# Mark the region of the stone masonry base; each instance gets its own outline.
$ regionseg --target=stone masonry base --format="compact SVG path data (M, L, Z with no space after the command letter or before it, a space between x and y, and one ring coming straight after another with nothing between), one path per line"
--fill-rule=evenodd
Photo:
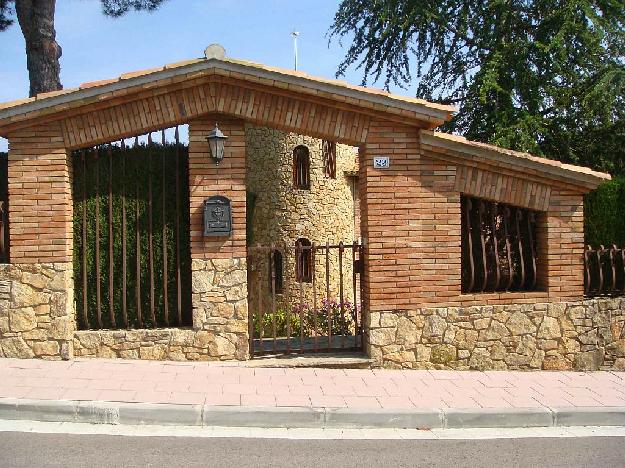
M568 303L437 308L369 313L370 323L368 353L375 360L376 366L391 368L482 370L541 369L550 370L587 370L608 369L625 370L625 298L590 300Z
M247 277L245 259L232 259L192 260L192 285L193 329L115 330L79 331L74 334L74 356L137 359L168 360L245 360L248 355Z

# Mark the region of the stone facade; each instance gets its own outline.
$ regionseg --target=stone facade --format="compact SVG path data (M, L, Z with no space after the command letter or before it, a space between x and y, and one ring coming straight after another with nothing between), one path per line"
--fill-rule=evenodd
M251 223L247 233L252 235L250 245L269 246L274 243L283 253L283 292L277 299L279 308L287 302L292 304L299 303L302 296L305 303L312 304L312 285L296 283L294 246L298 238L305 238L318 245L335 244L339 242L351 243L359 237L355 224L355 199L357 195L357 179L353 176L357 170L357 153L353 147L338 144L336 148L336 179L324 176L324 163L322 149L322 140L272 129L246 125L247 174L247 190L253 200ZM257 300L257 287L261 287L265 296L270 293L268 253L249 250L253 294L251 300ZM293 182L293 149L302 144L308 148L310 157L310 190L295 189ZM339 294L339 267L337 250L331 250L329 266L330 294L336 299ZM315 259L315 274L319 301L326 295L325 255L317 255ZM351 249L347 249L343 265L345 287L344 298L353 302L351 283L352 273Z
M392 368L483 370L539 369L554 370L586 370L609 369L625 370L625 298L590 300L566 303L551 303L417 309L371 313L368 351L378 366Z
M72 265L67 263L47 264L0 265L0 357L7 357L55 359L69 359L72 355L72 338L75 328L73 296Z
M245 360L248 354L247 327L248 327L246 265L245 259L225 259L203 260L194 259L192 263L193 315L193 329L119 330L89 331L77 331L74 336L74 356L81 356L115 358L169 360Z

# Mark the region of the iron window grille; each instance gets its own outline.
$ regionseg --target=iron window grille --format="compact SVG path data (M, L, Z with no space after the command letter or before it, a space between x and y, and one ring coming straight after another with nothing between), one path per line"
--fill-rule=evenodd
M336 143L331 141L323 140L322 143L322 152L324 164L324 177L329 178L336 179Z
M293 179L294 187L297 189L310 190L310 158L309 149L303 145L298 145L293 151Z
M462 195L461 200L461 258L461 293L479 293L517 291L536 291L538 278L537 267L537 213L531 210Z

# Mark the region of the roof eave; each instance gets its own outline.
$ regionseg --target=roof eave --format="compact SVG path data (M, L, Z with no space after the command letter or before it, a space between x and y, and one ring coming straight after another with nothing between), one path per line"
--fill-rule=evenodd
M0 110L0 133L3 127L13 123L11 119L27 113L42 111L50 109L50 115L57 112L51 108L58 106L68 106L77 101L82 101L129 88L138 87L184 74L210 71L212 69L251 75L292 85L311 90L311 96L318 92L323 92L341 95L349 98L367 101L376 104L413 112L430 124L430 128L438 126L451 118L453 109L437 105L428 106L424 103L414 103L395 98L391 95L374 94L328 82L323 82L303 76L290 75L276 70L228 60L209 59L173 68L167 68L157 71L127 78L120 77L117 81L109 82L100 86L89 87L41 99L37 99Z
M553 164L548 164L521 156L517 157L503 152L496 151L481 147L479 148L472 146L470 141L465 142L443 138L437 135L437 132L427 131L421 131L421 143L434 148L442 148L476 157L495 167L504 165L509 168L520 171L531 169L541 174L544 179L553 181L560 184L564 183L577 188L579 192L587 193L595 189L602 183L611 179L610 174L593 171L580 166L566 165L559 165L556 160ZM572 168L578 168L584 170L576 170Z

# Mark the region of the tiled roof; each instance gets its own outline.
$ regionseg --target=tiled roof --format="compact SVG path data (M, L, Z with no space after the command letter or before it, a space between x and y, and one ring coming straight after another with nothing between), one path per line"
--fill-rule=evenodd
M287 85L282 87L288 89L291 85L298 90L309 90L311 94L322 94L326 92L368 102L386 107L404 109L422 115L435 126L449 119L455 111L454 107L430 102L412 97L391 94L383 90L353 85L343 81L312 76L304 72L268 66L248 61L229 59L201 58L168 64L162 67L125 73L116 78L83 83L79 87L39 94L35 97L8 102L0 103L0 121L12 116L37 111L106 93L112 90L117 90L192 72L201 72L212 68L266 78L274 82L283 82Z
M422 130L421 135L422 145L435 151L451 151L476 157L490 164L501 167L512 166L519 171L524 169L534 172L543 174L547 177L559 179L589 188L594 188L604 181L612 179L609 174L596 171L589 168L564 163L554 160L535 156L528 153L515 151L491 145L469 140L461 136L440 132Z

